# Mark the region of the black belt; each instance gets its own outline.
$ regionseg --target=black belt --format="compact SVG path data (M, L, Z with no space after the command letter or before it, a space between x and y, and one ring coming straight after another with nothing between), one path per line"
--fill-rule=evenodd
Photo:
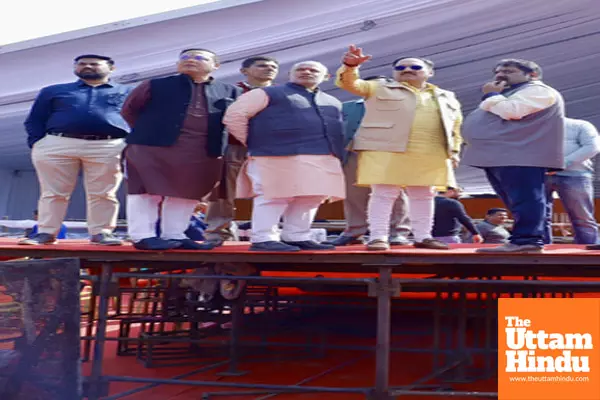
M117 139L122 137L111 136L109 135L89 135L83 134L67 133L63 133L49 132L46 134L50 135L69 138L73 138L85 140L104 140Z

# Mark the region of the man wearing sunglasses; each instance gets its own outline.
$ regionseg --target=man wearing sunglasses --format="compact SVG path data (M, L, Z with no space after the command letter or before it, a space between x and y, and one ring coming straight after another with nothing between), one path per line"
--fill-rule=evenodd
M463 130L466 144L462 162L472 166L482 168L495 192L503 201L513 216L514 225L509 242L497 247L477 249L481 252L508 253L520 253L539 252L543 250L546 202L545 183L546 173L564 169L564 102L559 92L542 82L542 69L532 61L516 59L506 59L498 62L493 70L494 81L485 84L482 89L483 94L482 103L466 118Z
M431 234L434 217L434 196L436 187L456 186L453 168L458 162L461 139L459 131L462 119L460 104L452 92L443 90L427 82L434 74L434 64L430 60L412 57L400 57L392 63L394 81L367 81L360 79L358 70L360 65L369 60L371 56L363 54L360 48L351 45L343 58L343 66L338 70L336 85L354 94L365 98L365 115L355 139L354 148L359 153L356 185L372 187L367 209L370 237L367 248L371 250L389 250L390 217L394 203L403 191L408 195L409 216L415 241L414 247L445 250L449 246L433 238Z
M355 186L358 159L358 155L353 148L354 138L364 116L365 111L364 98L344 102L342 110L344 125L344 146L346 151L343 163L343 168L346 184L346 198L344 202L344 214L346 225L343 233L329 243L335 246L344 246L352 244L363 243L362 237L366 234L368 229L367 214L367 206L371 188ZM410 233L410 223L407 213L407 202L406 195L403 191L394 204L390 224L390 235L389 242L391 246L398 245L406 245L410 244L408 237ZM385 76L370 76L363 79L366 81L377 80L391 80Z
M210 50L196 48L183 50L180 54L177 66L178 75L146 81L139 85L128 98L123 107L123 115L132 128L125 151L125 169L128 186L127 209L128 233L138 250L166 250L175 248L204 250L211 249L215 244L198 243L186 237L185 232L188 227L190 218L197 203L210 193L221 179L224 150L227 144L227 135L222 120L225 110L240 94L241 90L235 86L214 80L211 75L219 66L218 56ZM155 224L160 215L161 237L156 236Z

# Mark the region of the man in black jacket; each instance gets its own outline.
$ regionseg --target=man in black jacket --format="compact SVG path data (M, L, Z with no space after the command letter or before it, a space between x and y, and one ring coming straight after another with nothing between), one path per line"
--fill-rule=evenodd
M458 200L460 197L461 192L460 188L448 187L445 193L435 197L435 203L434 226L432 232L432 236L439 241L446 243L461 243L460 233L463 226L470 232L474 243L481 243L482 239L478 231L470 217L468 216L464 207Z
M185 236L190 217L197 203L212 191L221 178L224 149L227 144L227 136L222 120L225 110L240 94L241 90L235 86L214 80L211 75L219 66L218 56L208 49L183 49L177 62L178 75L146 81L137 87L127 99L122 112L124 117L132 128L125 151L126 175L128 186L127 210L128 232L136 248L148 250L163 250L176 248L206 250L215 246L209 243L199 244ZM155 224L159 216L161 220L161 238L155 236Z

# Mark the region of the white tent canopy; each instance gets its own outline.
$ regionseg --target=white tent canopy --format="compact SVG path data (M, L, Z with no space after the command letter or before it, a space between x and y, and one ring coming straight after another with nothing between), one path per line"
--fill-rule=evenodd
M562 92L567 102L568 115L586 119L600 126L599 98L600 94L600 56L597 43L600 38L600 3L596 0L549 1L545 0L419 0L223 0L218 2L170 13L62 34L1 47L2 83L0 87L0 182L4 188L0 194L0 214L16 218L26 218L35 206L37 190L22 123L38 90L47 85L75 80L72 74L72 59L79 54L98 53L113 56L118 68L114 76L118 81L134 84L142 80L174 73L178 52L183 48L202 47L214 50L220 55L223 64L214 76L229 82L240 80L239 65L244 58L259 54L275 56L281 63L279 82L284 82L290 66L297 61L312 59L321 61L333 71L339 66L340 58L349 44L357 44L374 58L362 68L362 75L390 75L392 61L400 55L416 55L432 58L436 63L435 84L456 92L467 114L480 101L482 84L491 78L491 69L499 59L513 57L535 60L543 67L545 81ZM461 166L458 181L471 193L490 192L487 183L478 170ZM70 217L83 217L83 201L79 190L69 213ZM344 101L353 97L328 82L323 88Z

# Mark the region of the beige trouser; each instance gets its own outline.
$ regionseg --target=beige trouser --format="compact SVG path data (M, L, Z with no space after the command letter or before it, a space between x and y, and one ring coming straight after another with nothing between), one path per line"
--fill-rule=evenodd
M34 144L32 151L32 160L37 173L40 186L39 213L39 233L57 234L65 217L70 197L77 182L79 171L83 169L83 180L87 201L87 221L90 235L106 232L112 232L116 226L119 204L116 194L122 180L121 161L121 154L125 146L124 139L98 140L86 140L48 135Z
M356 186L355 184L357 176L358 157L355 152L349 152L347 160L343 167L346 183L346 198L344 201L344 211L346 222L346 227L342 235L353 237L358 237L365 234L368 228L367 215L367 206L372 188ZM391 216L389 233L391 237L401 237L406 239L409 235L411 230L407 207L407 197L405 192L401 192L396 199Z
M237 240L233 222L235 215L236 184L238 175L245 160L246 160L247 148L241 145L231 144L226 149L224 167L226 189L227 198L210 201L207 208L206 218L207 228L205 231L205 237L209 240L219 239L227 241ZM214 190L219 191L219 186Z

